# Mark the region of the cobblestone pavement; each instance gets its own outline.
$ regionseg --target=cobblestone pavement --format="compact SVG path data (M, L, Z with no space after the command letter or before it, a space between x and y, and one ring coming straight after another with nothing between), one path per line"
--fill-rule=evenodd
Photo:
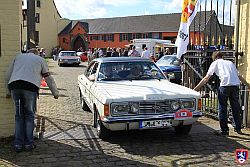
M226 137L218 136L214 134L215 129L218 129L218 122L214 120L204 117L200 118L198 122L194 124L192 131L188 136L182 136L176 135L172 129L123 132L114 133L109 140L103 141L97 138L95 130L92 126L92 114L81 110L77 82L77 76L85 71L86 67L84 63L79 67L58 67L55 61L49 60L50 69L60 90L61 95L58 100L53 99L49 90L45 88L41 89L41 93L38 106L39 125L44 125L45 131L43 139L36 140L37 148L31 152L27 152L15 153L11 148L11 143L7 142L0 144L0 167L5 166L66 166L124 166L172 166L176 167L181 166L216 166L220 167L225 166L237 166L235 155L235 150L241 148L249 149L250 145L250 130L243 129L244 135L239 135L230 130L230 137ZM248 163L242 166L250 166L249 159Z

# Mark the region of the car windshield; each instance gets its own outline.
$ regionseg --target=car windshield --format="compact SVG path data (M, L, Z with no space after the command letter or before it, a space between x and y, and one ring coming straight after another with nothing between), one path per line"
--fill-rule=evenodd
M63 52L62 51L61 56L77 56L76 52Z
M156 79L160 80L161 79L166 79L164 75L159 69L153 62L109 62L107 63L102 63L99 70L97 81L108 81L127 80L131 80L129 81L136 80L141 80Z
M179 66L180 64L180 63L177 58L176 56L163 56L162 58L158 60L156 64L158 65L171 66Z

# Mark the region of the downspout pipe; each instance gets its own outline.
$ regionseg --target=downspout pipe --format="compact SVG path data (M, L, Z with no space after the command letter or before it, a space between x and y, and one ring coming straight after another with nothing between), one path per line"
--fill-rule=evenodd
M239 27L240 23L239 25L240 21L239 22L240 18L240 8L241 0L237 0L236 3L237 7L236 20L235 35L235 51L236 63L236 67L238 66L238 62L239 50Z

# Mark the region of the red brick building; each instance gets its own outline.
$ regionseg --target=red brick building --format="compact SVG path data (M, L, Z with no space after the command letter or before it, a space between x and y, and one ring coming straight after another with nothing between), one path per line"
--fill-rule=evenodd
M89 19L75 21L71 21L58 35L59 39L59 45L62 49L67 50L77 50L80 46L85 50L96 48L101 48L105 51L107 47L116 48L125 48L125 45L129 44L132 39L145 38L150 38L159 39L170 40L174 42L178 33L180 23L181 13L175 13L171 14L167 14L149 15L137 16L121 17L111 18ZM225 36L233 36L233 31L228 31L228 34L222 34L222 25L220 25L217 19L216 15L214 11L208 11L206 12L198 12L193 22L190 27L190 45L203 45L210 40L217 40L219 38L213 38L215 35L215 27L221 30L216 35L221 37L222 40ZM218 25L212 27L206 25L211 25L210 22L212 22L212 25ZM219 43L216 41L214 41L214 43ZM233 27L230 28L233 30Z

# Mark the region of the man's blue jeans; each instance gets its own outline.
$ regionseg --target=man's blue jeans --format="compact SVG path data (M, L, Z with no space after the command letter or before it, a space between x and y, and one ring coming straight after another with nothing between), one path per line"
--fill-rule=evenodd
M229 99L232 110L232 113L236 128L236 129L238 132L241 128L241 121L240 117L241 109L239 102L239 86L220 86L219 89L218 93L219 107L219 117L221 130L225 132L225 131L229 131L228 125L228 118L227 111L228 99Z
M15 132L14 147L21 147L25 145L30 146L34 144L33 134L34 126L35 126L34 121L34 115L36 110L36 106L37 96L38 96L37 92L28 91L28 90L17 89L15 90L11 90L11 95L13 99L15 106L16 111L15 118Z

